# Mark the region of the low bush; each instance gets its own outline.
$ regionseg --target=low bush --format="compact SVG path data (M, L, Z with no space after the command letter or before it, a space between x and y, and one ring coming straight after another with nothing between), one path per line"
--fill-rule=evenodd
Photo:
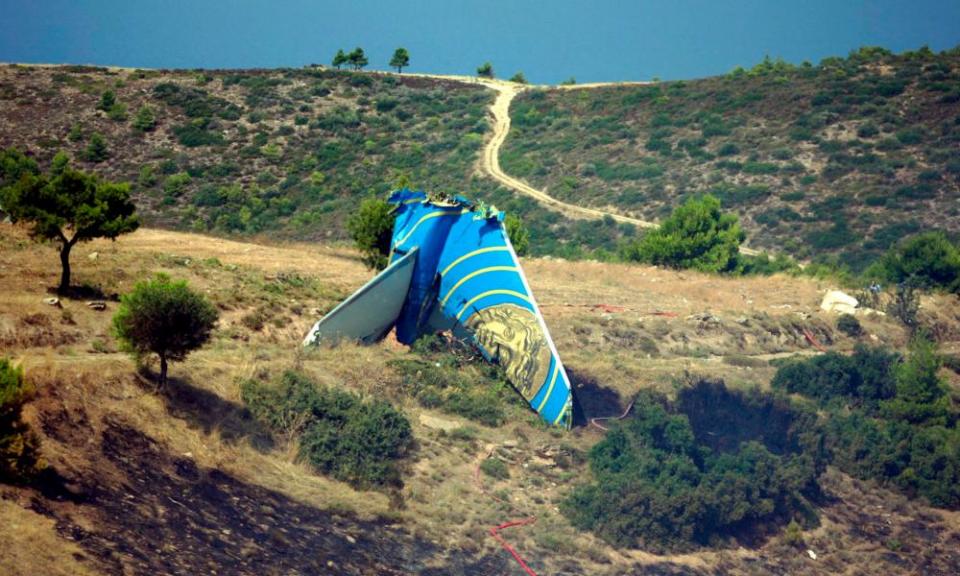
M433 336L420 338L413 346L410 357L395 360L390 363L400 374L404 391L415 398L425 408L435 408L447 413L462 416L486 426L496 427L504 423L507 417L507 408L512 403L522 403L522 399L504 379L497 368L477 358L478 353L471 348L458 344L451 346L443 339Z
M22 419L21 414L23 405L29 400L33 393L32 387L25 381L22 369L13 365L7 358L0 358L0 482L10 483L29 481L43 466L39 453L39 439Z
M789 362L779 368L771 383L773 389L803 395L817 400L822 405L848 405L866 409L872 413L877 412L882 401L888 400L896 394L896 387L892 368L900 359L899 355L881 348L858 345L853 355L847 356L833 352L807 359Z
M790 363L780 368L773 382L773 387L790 390L816 400L826 411L821 420L824 447L830 460L847 473L900 489L910 497L921 496L934 505L957 509L960 505L960 431L957 427L957 412L938 373L941 361L932 343L919 336L912 343L908 357L900 362L896 354L879 348L871 349L859 347L851 358L830 354L807 360Z
M805 494L815 492L817 471L813 460L806 455L787 453L775 455L761 442L754 440L742 442L730 451L714 450L698 442L688 417L673 410L663 399L651 395L636 401L634 416L611 430L590 452L589 459L595 482L577 487L562 505L565 515L580 529L591 530L610 544L658 551L690 548L694 544L704 544L762 523L783 521L795 512L809 509Z
M413 447L413 437L409 420L385 400L367 400L347 391L319 386L302 373L287 371L275 384L265 384L255 380L247 380L241 387L243 401L254 416L274 431L299 440L299 458L320 472L361 487L402 485L400 463Z
M914 287L941 289L960 293L960 250L948 240L943 232L933 231L909 237L890 249L880 260L870 268L869 273L893 283L909 283Z
M498 480L508 479L510 476L509 470L503 461L495 457L491 457L483 461L480 465L480 470L486 475Z
M841 314L837 320L837 328L843 333L851 337L856 338L863 334L863 329L858 319L854 316L850 314Z

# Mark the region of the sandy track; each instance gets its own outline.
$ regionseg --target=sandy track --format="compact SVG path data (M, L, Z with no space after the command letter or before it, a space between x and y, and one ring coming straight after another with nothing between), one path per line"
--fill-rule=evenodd
M509 112L510 105L515 96L521 92L530 89L555 89L566 90L589 89L627 85L646 85L650 82L597 83L566 85L556 87L523 85L501 80L472 77L422 74L413 75L480 84L497 92L497 96L490 109L493 120L493 135L484 147L481 162L481 169L489 176L512 190L532 198L545 205L570 217L592 219L601 219L609 216L619 223L627 223L642 228L657 228L657 223L627 216L617 212L581 206L565 202L555 198L504 172L500 166L499 154L509 132L511 124ZM746 255L758 255L759 251L741 245L740 252Z
M648 228L657 227L656 223L637 219L614 212L579 206L561 201L505 173L500 166L499 152L509 132L511 123L509 108L514 97L525 88L512 83L500 82L484 82L485 85L497 91L497 97L491 107L494 128L493 135L484 148L482 159L482 169L491 177L506 186L520 193L533 198L542 203L573 217L596 219L611 217L619 223L628 223L639 227Z

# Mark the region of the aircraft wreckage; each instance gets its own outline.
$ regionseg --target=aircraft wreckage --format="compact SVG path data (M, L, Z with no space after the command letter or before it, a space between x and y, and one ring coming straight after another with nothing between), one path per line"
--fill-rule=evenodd
M317 322L304 340L304 345L335 344L344 338L369 344L381 340L395 327L397 340L409 346L422 335L449 331L456 337L473 343L487 360L501 365L511 383L547 423L568 428L572 427L574 398L569 379L503 225L503 213L459 196L453 198L431 197L422 192L404 189L394 192L390 198L396 217L392 236L389 266Z

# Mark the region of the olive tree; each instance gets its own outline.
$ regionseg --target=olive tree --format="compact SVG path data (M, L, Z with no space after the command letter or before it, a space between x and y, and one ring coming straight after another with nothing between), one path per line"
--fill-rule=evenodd
M185 280L173 281L167 275L159 274L152 280L137 283L132 292L123 296L118 310L113 319L114 333L126 351L138 358L151 353L157 354L160 361L160 386L167 382L168 361L183 361L189 353L199 348L208 340L218 318L217 310L206 298L190 289Z
M137 229L139 220L135 213L135 206L130 200L130 184L101 181L95 176L64 166L59 166L49 176L24 170L17 181L0 189L0 202L14 221L23 221L32 225L31 233L36 239L58 242L61 264L61 277L57 292L64 293L69 289L71 276L70 255L72 249L77 243L98 238L114 238Z

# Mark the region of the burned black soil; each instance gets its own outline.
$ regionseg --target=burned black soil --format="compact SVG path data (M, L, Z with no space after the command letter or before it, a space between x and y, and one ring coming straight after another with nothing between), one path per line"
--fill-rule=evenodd
M761 441L773 454L798 453L802 451L801 436L804 431L815 424L814 415L798 412L787 400L753 390L741 391L728 389L720 380L701 379L680 390L677 396L677 410L688 417L697 441L715 451L735 452L744 441Z
M124 423L118 416L106 419L99 446L104 468L112 468L110 479L101 483L95 478L65 478L73 504L49 489L33 495L31 508L56 520L59 533L83 547L106 574L236 574L240 575L305 574L501 574L508 571L504 557L474 557L462 550L444 550L434 544L412 538L402 529L384 522L368 521L311 507L278 493L242 481L221 470L199 467L192 459L172 454L160 443ZM94 529L84 529L75 520L79 512L93 520Z

